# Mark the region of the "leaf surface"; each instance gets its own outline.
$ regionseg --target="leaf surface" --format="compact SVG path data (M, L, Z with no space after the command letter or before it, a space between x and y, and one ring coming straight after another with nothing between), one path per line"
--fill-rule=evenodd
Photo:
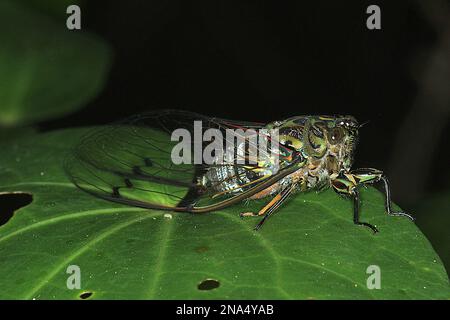
M75 188L68 180L61 166L69 147L77 142L85 130L73 129L25 137L1 144L2 156L0 160L0 193L23 192L33 194L33 203L15 212L14 216L0 228L0 299L79 299L84 292L93 293L88 299L446 299L450 298L448 277L439 258L428 241L415 225L407 219L387 216L384 212L382 194L373 188L362 189L362 219L378 226L380 233L374 236L368 229L356 226L352 223L352 203L329 190L319 193L297 194L257 232L252 230L258 219L239 219L239 212L258 209L263 203L259 201L230 207L223 211L200 215L155 211L125 206L95 198ZM81 272L81 289L69 290L66 285L69 276L66 272L70 265L79 265ZM381 289L369 290L366 285L369 275L366 271L370 265L379 266L381 271Z

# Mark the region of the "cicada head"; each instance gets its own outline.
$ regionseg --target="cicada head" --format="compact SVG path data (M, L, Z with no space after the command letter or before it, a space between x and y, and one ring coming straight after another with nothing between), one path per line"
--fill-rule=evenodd
M340 116L332 117L332 120L327 120L327 138L330 150L334 150L340 162L340 166L344 169L348 170L352 167L355 149L358 141L358 130L360 126L357 120L352 116L348 115L346 116Z

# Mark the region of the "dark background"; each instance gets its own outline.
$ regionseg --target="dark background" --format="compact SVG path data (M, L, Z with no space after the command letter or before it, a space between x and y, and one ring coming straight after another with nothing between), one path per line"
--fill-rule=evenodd
M450 105L450 4L447 0L385 1L277 1L193 1L171 0L147 1L87 1L82 4L82 30L98 34L113 47L114 59L107 85L99 96L75 114L40 124L40 130L103 124L141 112L164 108L190 110L208 115L234 119L265 122L306 114L352 114L361 122L370 121L361 131L355 167L375 167L386 172L391 181L394 201L407 211L418 217L418 224L441 254L448 252L448 212L438 211L431 215L430 206L420 207L430 196L438 194L450 195L450 179L448 141ZM366 26L366 9L371 3L381 6L381 30L368 30Z

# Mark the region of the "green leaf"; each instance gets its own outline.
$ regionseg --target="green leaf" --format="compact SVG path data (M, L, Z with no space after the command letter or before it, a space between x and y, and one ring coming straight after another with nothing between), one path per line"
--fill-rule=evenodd
M111 61L111 52L109 47L101 40L95 36L84 31L71 31L66 28L65 21L56 22L44 15L34 11L23 4L13 1L0 1L0 37L1 41L0 52L0 126L14 126L28 124L50 119L70 113L82 107L90 100L95 97L103 86ZM65 18L67 15L64 10L60 15Z
M374 236L368 229L353 225L351 202L331 192L298 194L288 203L258 232L251 230L258 219L239 219L238 212L256 210L263 202L254 202L231 207L226 210L203 215L176 213L163 212L123 206L95 198L73 187L62 170L62 163L69 145L78 142L83 130L67 130L21 138L1 145L2 155L0 161L0 192L25 192L33 195L33 203L18 210L6 224L0 227L0 251L1 299L78 299L84 292L92 293L90 299L347 299L446 299L450 298L448 277L440 260L428 241L413 223L407 219L387 216L384 212L382 194L372 188L362 190L362 220L378 225L380 233ZM66 269L71 265L78 265L81 271L81 289L68 290ZM380 266L381 273L381 289L369 290L366 286L368 275L365 270L372 265ZM207 279L215 280L219 287L209 290L204 290L208 283L199 285Z

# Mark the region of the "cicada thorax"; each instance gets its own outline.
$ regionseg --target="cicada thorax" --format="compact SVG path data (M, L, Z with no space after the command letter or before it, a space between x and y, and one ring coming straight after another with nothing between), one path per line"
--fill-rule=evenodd
M282 144L291 146L297 150L301 151L306 158L311 158L320 159L326 154L327 150L326 128L327 126L325 122L318 120L313 116L304 116L302 117L297 117L289 119L279 123L275 122L275 128L278 125L280 137L280 143Z
M341 132L335 132L335 118L331 117L315 116L305 116L288 119L279 123L280 137L280 143L290 146L301 152L305 160L302 167L290 176L285 178L284 181L293 179L297 181L302 191L318 188L322 188L329 185L330 176L339 172L342 168L343 158L346 154L345 147L341 140L342 136L336 136ZM333 139L339 138L339 141L329 141Z
M325 155L327 151L327 142L325 136L325 129L321 122L315 122L311 119L305 123L305 134L303 139L304 143L304 148L306 153L309 157L317 159L321 159Z

